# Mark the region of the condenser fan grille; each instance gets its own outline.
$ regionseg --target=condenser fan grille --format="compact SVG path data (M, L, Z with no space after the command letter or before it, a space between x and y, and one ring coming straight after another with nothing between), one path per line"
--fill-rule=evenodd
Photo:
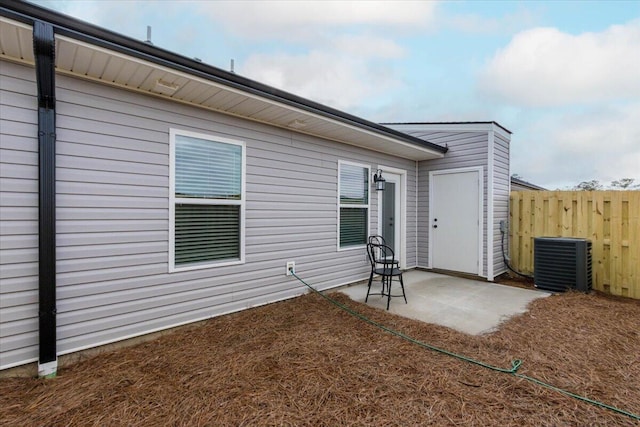
M557 292L563 292L569 289L575 289L586 292L591 291L592 281L591 252L591 243L588 239L540 237L534 239L534 280L536 287Z

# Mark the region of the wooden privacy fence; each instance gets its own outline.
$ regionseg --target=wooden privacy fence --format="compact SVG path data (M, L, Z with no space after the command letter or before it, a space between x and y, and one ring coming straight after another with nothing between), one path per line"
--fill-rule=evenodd
M533 274L533 237L576 237L589 239L592 243L592 258L593 288L611 294L640 299L640 191L513 191L510 198L510 255L512 268L529 274Z

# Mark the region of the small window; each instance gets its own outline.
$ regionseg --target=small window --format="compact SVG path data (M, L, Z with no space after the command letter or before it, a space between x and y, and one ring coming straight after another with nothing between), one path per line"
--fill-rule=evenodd
M364 165L340 161L339 166L339 222L338 235L339 249L346 249L364 246L367 241L369 226L369 167Z
M170 261L170 271L209 267L243 262L244 258L245 143L183 131L171 130L170 135L171 152L170 203Z

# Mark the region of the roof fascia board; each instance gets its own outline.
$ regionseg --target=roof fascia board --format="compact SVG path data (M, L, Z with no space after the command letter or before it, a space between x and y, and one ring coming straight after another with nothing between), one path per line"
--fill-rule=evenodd
M475 131L487 131L494 130L509 138L512 132L495 121L489 121L485 122L412 122L382 123L383 125L392 126L401 126L403 127L410 126L409 130L422 130L426 129L439 130Z
M115 56L121 59L156 68L168 73L204 84L211 85L251 98L264 101L263 97L234 88L182 71L170 68L160 64L156 64L142 59L117 52L66 36L58 35L57 39ZM359 132L363 132L376 138L381 138L393 144L399 145L440 158L445 156L441 149L437 152L421 143L420 145L399 140L393 137L375 132L319 114L305 110L295 106L284 104L281 102L269 99L267 101L273 104L301 114L321 119L342 126L346 126ZM166 96L156 94L152 92L142 91L137 90L130 87L113 83L108 84L117 86L127 90L137 91L172 101L192 105L188 102ZM246 117L221 110L211 108L211 110L245 119ZM88 76L79 76L82 78L105 84L105 81ZM77 77L79 75L58 68L58 72ZM299 129L296 132L318 137L318 135ZM261 120L252 119L250 120L267 124L272 125L274 124ZM382 150L374 150L374 151L385 152ZM288 126L283 128L291 130ZM207 108L200 105L199 108ZM346 141L337 141L344 143Z
M503 127L496 122L491 122L492 124L492 129L491 129L494 133L495 135L499 135L507 141L510 142L511 138L512 132Z
M54 26L56 34L82 41L94 46L98 46L133 57L146 60L154 64L162 65L172 70L178 70L240 91L245 94L250 94L291 107L295 107L307 113L313 113L325 118L330 118L341 124L348 124L356 128L366 130L377 136L386 136L390 142L416 145L444 154L448 149L403 133L399 131L377 124L272 87L168 51L134 39L32 4L10 0L6 4L12 9L1 7L0 12L14 17L19 21L32 24L34 20L42 20L50 23Z

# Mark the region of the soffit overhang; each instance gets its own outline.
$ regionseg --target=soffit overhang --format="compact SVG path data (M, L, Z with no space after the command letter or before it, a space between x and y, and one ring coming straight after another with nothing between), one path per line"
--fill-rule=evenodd
M232 81L228 84L219 80L218 76L209 76L201 71L180 69L172 67L82 40L78 37L72 37L72 31L56 31L55 65L57 73L84 79L213 111L310 135L412 160L425 160L444 157L442 148L386 127L378 125L301 98L290 95L291 99L283 97L284 92L273 89L270 94L264 90L270 87L257 83L244 87ZM28 24L0 16L0 58L33 66L34 62L32 26ZM218 69L216 74L225 74ZM250 81L239 76L239 80Z

